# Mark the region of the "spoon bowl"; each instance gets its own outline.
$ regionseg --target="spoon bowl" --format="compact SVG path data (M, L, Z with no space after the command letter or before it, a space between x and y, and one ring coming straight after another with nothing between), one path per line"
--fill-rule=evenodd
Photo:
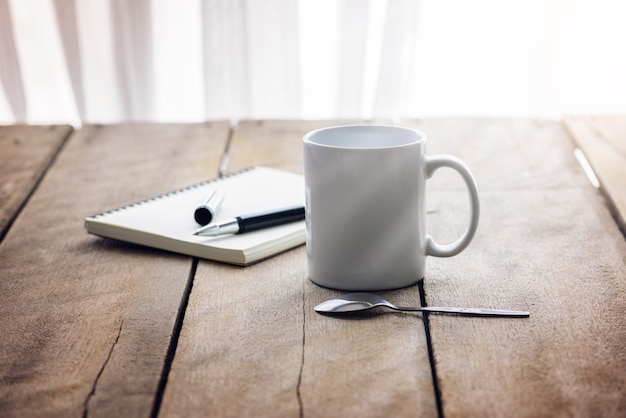
M400 307L393 304L381 297L377 295L369 293L349 293L333 298L321 303L314 308L317 313L339 314L366 310L382 306L388 308L399 311L417 311L459 314L473 316L493 316L516 317L528 317L531 313L524 311L500 310L490 309L470 308L448 307Z

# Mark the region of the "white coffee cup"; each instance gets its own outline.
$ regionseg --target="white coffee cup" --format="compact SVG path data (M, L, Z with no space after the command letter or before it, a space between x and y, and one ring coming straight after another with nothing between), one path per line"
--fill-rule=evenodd
M358 125L324 128L304 135L304 169L306 200L307 259L310 279L321 286L351 291L396 289L414 284L424 277L426 255L447 257L456 255L465 249L475 234L479 217L479 201L475 181L467 166L458 158L447 155L425 156L426 135L418 131L394 126ZM440 167L451 167L460 174L468 188L471 205L470 222L464 234L450 245L439 245L426 233L425 182Z

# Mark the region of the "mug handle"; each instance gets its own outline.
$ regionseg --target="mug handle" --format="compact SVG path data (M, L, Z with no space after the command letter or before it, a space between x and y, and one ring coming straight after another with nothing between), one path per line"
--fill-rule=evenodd
M426 235L426 255L430 255L440 257L449 257L457 255L466 248L473 238L477 228L479 217L479 202L477 189L475 181L469 169L464 162L457 158L449 155L437 155L430 157L426 157L426 178L430 178L436 170L442 167L446 167L451 168L459 173L462 177L468 189L471 204L470 211L470 220L469 225L464 234L456 241L448 245L438 245L430 235Z

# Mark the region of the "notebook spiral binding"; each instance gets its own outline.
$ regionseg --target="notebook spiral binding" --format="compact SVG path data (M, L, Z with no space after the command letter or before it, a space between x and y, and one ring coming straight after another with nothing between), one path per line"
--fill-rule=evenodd
M254 170L257 167L254 166L241 169L234 172L222 175L218 177L207 180L178 189L159 195L155 196L120 207L99 213L90 217L91 218L97 218L128 209L133 207L140 206L155 201L171 196L186 192L201 187L203 187L209 184L214 183L227 178L236 176L246 172Z

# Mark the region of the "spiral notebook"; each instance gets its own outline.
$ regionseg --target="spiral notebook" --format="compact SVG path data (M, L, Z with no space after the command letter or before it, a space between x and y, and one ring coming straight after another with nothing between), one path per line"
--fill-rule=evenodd
M223 192L224 199L213 220L217 222L242 215L304 204L304 176L286 171L263 167L252 167L234 173L92 216L85 218L85 227L88 233L192 256L245 266L305 243L305 222L301 221L243 234L209 237L196 236L192 233L202 226L194 220L194 211L209 191L216 188Z

